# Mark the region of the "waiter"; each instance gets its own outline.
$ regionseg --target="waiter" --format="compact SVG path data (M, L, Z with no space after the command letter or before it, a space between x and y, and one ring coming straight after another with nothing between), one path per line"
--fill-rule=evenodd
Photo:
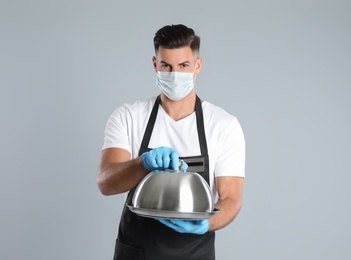
M245 141L238 119L221 108L201 99L196 95L195 88L196 77L200 72L202 65L202 59L199 55L200 39L191 28L180 24L163 26L154 36L155 55L152 60L156 75L156 84L161 91L159 96L123 105L117 108L110 117L106 125L104 142L97 179L98 186L102 194L111 195L129 192L126 201L130 202L136 185L151 171L171 168L177 170L179 158L185 161L183 170L194 170L203 176L210 186L215 200L215 208L219 209L219 213L208 219L195 221L191 220L173 220L146 218L137 215L124 206L120 221L114 256L114 260L185 260L189 259L208 260L215 260L215 231L224 227L233 221L241 207L242 188L245 175ZM210 86L215 92L217 86Z

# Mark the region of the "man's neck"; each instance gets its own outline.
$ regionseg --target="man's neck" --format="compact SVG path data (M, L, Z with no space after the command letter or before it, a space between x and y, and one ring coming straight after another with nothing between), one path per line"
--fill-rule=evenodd
M188 116L194 112L195 111L195 107L196 95L195 91L193 89L186 97L179 101L173 101L169 99L162 93L161 94L161 105L164 110L173 120L178 121Z

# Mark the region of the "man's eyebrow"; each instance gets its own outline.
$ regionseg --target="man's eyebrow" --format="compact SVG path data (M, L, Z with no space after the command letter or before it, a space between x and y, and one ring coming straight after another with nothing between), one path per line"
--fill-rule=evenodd
M183 65L191 63L189 61L185 61L181 63L178 65Z
M166 65L171 65L166 62L162 60L159 62Z
M178 64L179 65L189 64L190 62L187 60ZM160 63L168 65L170 65L170 64L162 60L161 59Z

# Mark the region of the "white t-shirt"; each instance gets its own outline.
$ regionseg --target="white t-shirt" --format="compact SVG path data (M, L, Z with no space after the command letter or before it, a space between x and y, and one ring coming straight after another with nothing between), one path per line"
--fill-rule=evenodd
M209 174L210 186L215 197L218 197L216 186L214 185L215 177L226 176L232 176L245 177L245 141L241 126L236 118L228 113L224 110L208 102L204 101L202 104L206 139L209 156ZM139 150L150 115L156 99L156 97L152 97L145 100L132 103L125 104L117 108L110 117L106 125L103 149L110 148L121 148L131 152L131 159L138 157ZM201 155L196 124L196 117L195 112L183 119L175 121L159 106L156 120L149 144L148 148L156 148L161 146L172 147L181 157Z

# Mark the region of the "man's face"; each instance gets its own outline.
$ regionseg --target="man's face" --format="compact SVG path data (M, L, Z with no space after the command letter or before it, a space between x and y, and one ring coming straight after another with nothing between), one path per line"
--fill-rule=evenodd
M196 76L200 72L202 63L202 59L198 57L197 53L193 54L191 48L188 46L180 48L174 49L167 49L160 46L157 54L153 58L153 63L155 71L176 72L194 72Z

